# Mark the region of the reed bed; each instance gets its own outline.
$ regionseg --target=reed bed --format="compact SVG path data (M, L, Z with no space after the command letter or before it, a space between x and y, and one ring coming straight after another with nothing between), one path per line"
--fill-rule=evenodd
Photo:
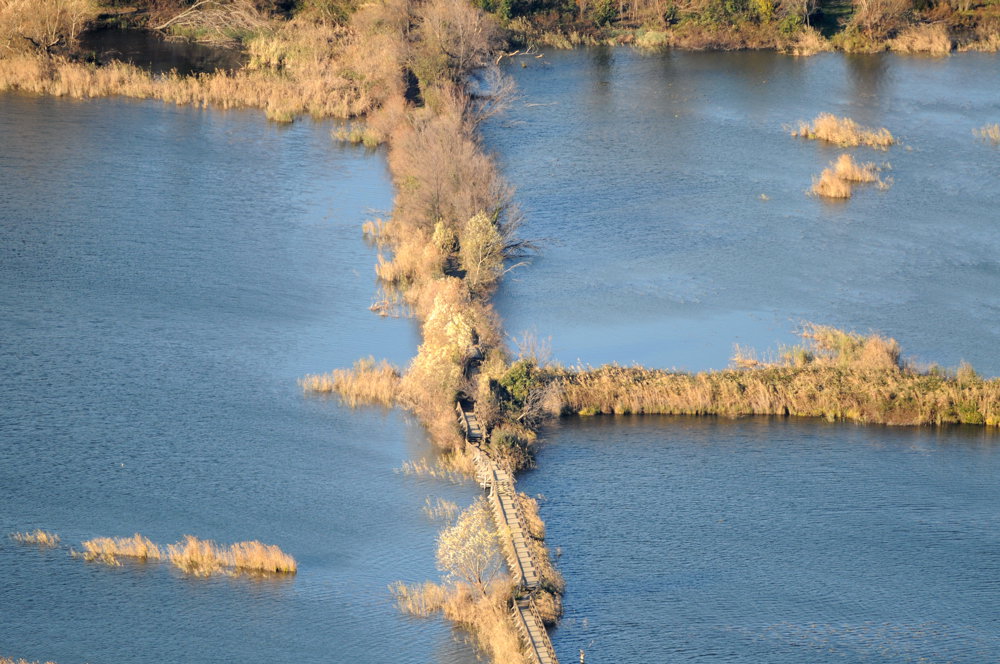
M841 147L867 146L879 149L886 149L897 142L887 128L875 129L864 127L848 117L838 117L828 113L822 113L815 118L812 123L800 122L797 128L791 132L791 136L815 140L820 140L832 143Z
M395 402L400 388L400 376L398 370L386 361L376 362L373 357L357 360L352 369L337 369L327 374L307 375L299 380L300 385L306 392L327 393L336 392L345 403L352 407L375 404L389 406Z
M208 576L219 573L294 574L297 570L297 563L292 557L274 545L267 545L257 541L238 542L227 547L217 545L213 540L203 540L187 534L182 541L167 547L168 557L172 564L186 573L196 576Z
M143 562L150 561L157 561L163 558L163 553L160 547L147 538L136 532L132 537L100 537L82 542L85 551L81 554L86 561L99 562L113 566L121 566L121 558L128 558Z
M38 661L29 661L22 658L15 658L0 656L0 664L56 664L51 661L47 661L43 663Z
M876 335L861 335L823 326L809 326L804 333L805 345L784 349L779 363L758 363L748 368L691 374L612 365L594 369L550 369L544 379L553 383L559 396L552 407L555 414L677 414L733 417L764 415L821 417L831 421L848 420L869 424L902 425L968 424L1000 427L1000 379L982 379L968 366L954 373L935 369L923 373L901 362L898 342Z
M11 539L23 544L31 544L46 548L52 548L58 546L60 542L60 538L57 534L39 529L36 530L28 532L15 532L10 535Z
M390 590L402 612L425 618L440 613L450 620L468 629L475 644L490 656L491 661L507 664L525 664L529 661L524 650L520 635L511 619L510 602L512 591L509 580L500 580L490 584L485 594L470 584L464 583L446 585L427 582L420 584L408 585L398 582L391 585Z

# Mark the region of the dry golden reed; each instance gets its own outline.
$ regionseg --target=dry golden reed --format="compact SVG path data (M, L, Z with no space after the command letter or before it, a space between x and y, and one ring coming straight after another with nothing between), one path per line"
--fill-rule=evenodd
M324 393L336 392L350 407L367 404L393 405L399 390L400 377L397 369L384 360L378 363L370 357L356 361L352 369L338 369L326 374L304 376L299 382L305 391Z
M829 198L840 199L846 199L852 196L852 183L876 183L882 188L889 186L878 178L876 165L872 163L856 163L849 154L843 154L827 168L823 170L819 178L814 178L811 192L816 195Z
M149 539L136 533L131 537L112 538L106 537L95 538L83 542L84 551L81 555L85 560L100 562L114 566L121 566L120 558L128 558L141 561L160 560L163 556L161 549Z
M440 612L450 620L469 628L477 646L490 655L491 661L507 664L525 664L529 661L524 651L521 637L512 621L509 606L512 590L509 578L492 582L487 588L485 594L471 584L461 583L446 585L427 582L422 584L408 585L398 582L391 585L390 590L401 610L412 615L426 617Z
M974 135L985 141L991 142L995 144L1000 144L1000 124L995 123L993 124L988 124L978 129L973 130Z
M12 539L20 543L27 544L34 544L43 547L56 547L60 543L60 539L59 535L39 529L29 532L17 532L10 535Z
M849 182L839 177L833 169L827 168L822 171L821 175L813 180L811 191L815 195L827 198L840 199L846 199L851 197L852 193L852 188Z
M203 540L187 534L182 541L167 547L169 560L172 564L186 573L196 576L209 576L213 574L225 572L270 573L293 574L297 571L297 562L275 545L267 545L257 541L238 542L228 547L219 546L213 540Z
M812 124L801 122L796 130L791 131L792 136L809 139L826 141L842 147L859 146L863 145L879 149L886 149L895 143L894 138L887 128L874 129L861 126L852 119L845 117L840 118L828 113L822 113L815 118Z
M946 26L941 23L921 23L909 26L900 31L897 36L888 42L888 48L893 51L904 53L918 54L916 53L942 56L950 53L953 48L953 43Z
M969 369L952 375L938 369L921 373L901 362L899 344L879 335L862 335L810 324L803 333L805 344L784 350L778 363L759 364L752 368L705 372L695 374L610 365L595 369L549 369L547 379L556 386L560 398L555 413L604 414L654 413L658 414L739 416L764 415L822 417L831 421L848 420L869 424L912 425L972 424L1000 427L1000 379L985 380Z
M56 664L51 661L47 661L43 663L38 661L29 661L22 658L16 658L4 657L0 656L0 664Z

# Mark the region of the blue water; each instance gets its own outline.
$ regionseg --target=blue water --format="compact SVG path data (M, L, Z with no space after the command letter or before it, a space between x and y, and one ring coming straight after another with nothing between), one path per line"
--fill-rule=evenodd
M224 113L118 100L79 101L0 96L0 553L0 655L72 663L286 661L309 662L473 662L472 649L441 620L415 620L399 614L386 588L391 581L436 578L434 550L437 527L420 512L429 494L467 503L475 489L403 477L393 472L403 461L433 454L421 427L398 412L344 409L335 400L305 397L295 382L300 375L344 366L369 353L404 365L415 352L416 332L410 321L379 318L367 310L375 291L372 250L361 239L360 222L392 203L383 157L333 143L328 124L268 125L258 113ZM164 545L191 534L225 543L253 538L278 545L298 560L296 577L277 581L185 578L165 565L110 568L73 559L67 550L94 536L127 536L137 531ZM36 528L58 532L64 547L46 552L15 543L6 534Z
M562 662L574 662L583 648L587 662L853 663L857 662L977 664L1000 661L1000 438L979 429L889 429L797 420L626 417L566 420L547 431L536 469L520 479L519 489L544 496L541 507L550 548L562 552L556 563L568 581L563 622L552 636Z
M727 366L734 342L766 349L797 341L791 332L802 320L891 335L919 362L956 366L964 358L989 376L1000 373L1000 151L974 137L971 130L1000 120L1000 68L995 55L959 55L943 59L825 55L800 59L772 53L670 53L647 56L625 48L550 52L510 63L522 96L508 115L484 128L487 144L497 152L526 215L521 234L541 242L538 257L512 273L497 296L508 333L550 339L553 359L565 364L619 362L698 370ZM796 420L625 417L563 420L544 431L537 468L522 479L520 489L545 496L540 510L567 584L565 619L552 636L561 661L613 662L840 663L1000 663L1000 436L980 429L888 429ZM886 151L838 149L789 137L789 126L824 112L850 116L864 125L888 127L903 143ZM893 184L886 192L861 186L847 203L830 203L806 195L813 176L843 152L883 165Z
M964 54L941 58L823 54L803 59L772 53L670 53L647 56L626 48L547 52L511 66L522 96L509 114L485 128L486 143L497 152L526 215L521 234L541 241L542 250L533 263L512 273L499 294L498 308L510 333L551 337L554 358L564 363L632 363L697 370L726 367L735 343L766 349L797 342L792 332L802 320L894 336L917 362L955 367L964 359L989 376L1000 372L1000 150L974 137L971 130L1000 121L1000 67L994 54ZM885 152L864 148L845 150L790 137L789 128L822 112L848 116L865 125L889 128L902 143ZM834 204L806 195L812 179L843 151L859 160L891 165L882 175L894 181L888 192L860 186L851 200Z

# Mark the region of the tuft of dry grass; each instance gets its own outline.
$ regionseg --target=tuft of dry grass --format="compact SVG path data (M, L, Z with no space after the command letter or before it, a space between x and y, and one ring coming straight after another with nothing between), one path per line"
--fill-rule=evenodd
M993 124L988 124L978 129L973 129L973 134L982 140L991 142L1000 145L1000 124L995 123Z
M829 198L840 199L850 198L852 194L852 183L877 183L879 187L883 189L888 188L888 184L879 179L875 163L857 163L849 154L842 154L836 161L831 163L830 168L824 169L818 178L814 178L811 192L816 195Z
M308 375L298 381L305 391L323 393L336 392L349 406L354 407L364 404L376 404L388 406L393 404L399 391L400 376L397 369L384 360L377 363L373 357L357 360L352 369L338 369L326 374Z
M60 543L60 539L59 535L39 529L29 532L15 532L10 535L11 539L23 544L34 544L43 547L56 547Z
M819 177L814 177L811 192L816 195L827 198L840 199L846 199L851 197L852 193L852 189L850 183L839 177L838 177L834 169L828 168L823 170Z
M841 155L833 165L833 169L836 176L843 180L851 182L865 183L876 182L878 179L876 172L876 167L874 163L866 163L860 164L854 161L850 155L845 153Z
M120 558L129 558L145 562L160 560L163 556L160 547L147 538L136 533L131 537L122 537L118 538L100 537L82 542L85 551L81 554L85 560L99 562L113 566L121 566Z
M942 23L922 23L909 26L900 31L898 35L888 42L889 49L897 52L913 54L919 53L942 56L950 53L953 48L953 43L946 26Z
M0 656L0 664L55 664L54 662L48 661L43 663L38 661L29 661L22 658L13 658Z
M823 140L842 147L858 146L864 145L879 149L885 149L897 142L887 128L875 129L864 127L847 117L840 118L828 113L822 113L815 118L811 125L802 121L797 128L791 132L791 136L815 140Z
M171 563L186 573L196 576L206 576L227 571L266 574L294 574L297 570L297 562L275 545L267 545L257 541L238 542L228 547L219 546L213 540L203 540L187 534L183 541L167 546L168 556Z

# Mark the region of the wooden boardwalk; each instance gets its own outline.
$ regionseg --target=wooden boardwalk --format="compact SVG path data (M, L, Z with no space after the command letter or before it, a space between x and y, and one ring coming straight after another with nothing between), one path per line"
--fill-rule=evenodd
M535 664L559 664L551 641L533 601L533 596L540 587L540 576L529 544L525 522L515 487L515 480L510 472L499 465L482 447L485 436L474 409L474 404L467 400L462 400L456 406L460 424L465 435L468 449L474 459L477 481L487 490L493 518L503 541L503 551L509 568L518 585L518 593L512 610L515 621Z

